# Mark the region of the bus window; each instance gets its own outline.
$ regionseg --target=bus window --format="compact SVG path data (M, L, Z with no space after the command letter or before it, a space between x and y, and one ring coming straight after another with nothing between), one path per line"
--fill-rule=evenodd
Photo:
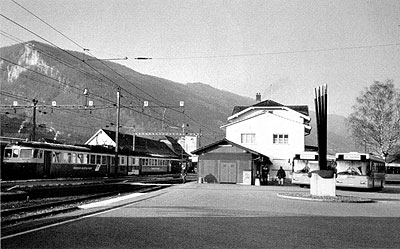
M107 160L107 156L102 156L102 160L101 164L104 164L105 165Z

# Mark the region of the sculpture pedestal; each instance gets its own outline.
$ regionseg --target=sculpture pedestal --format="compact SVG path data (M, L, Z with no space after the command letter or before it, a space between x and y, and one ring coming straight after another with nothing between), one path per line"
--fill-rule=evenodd
M335 177L324 178L319 175L318 172L311 172L310 187L310 193L311 195L322 196L336 196L336 184Z

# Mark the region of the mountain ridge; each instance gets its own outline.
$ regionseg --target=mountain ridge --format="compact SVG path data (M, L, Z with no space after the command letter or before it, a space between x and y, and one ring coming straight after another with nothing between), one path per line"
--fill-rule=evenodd
M202 145L215 141L224 137L224 132L219 127L227 122L227 118L231 115L234 106L249 106L255 104L255 100L222 90L200 82L182 84L150 75L142 74L131 69L113 62L99 60L86 54L74 51L62 51L58 48L35 41L18 44L7 47L0 48L2 73L2 91L1 100L3 104L12 105L12 101L16 99L26 105L31 104L30 100L34 98L40 101L38 105L47 106L38 108L36 124L43 124L45 129L37 129L40 136L52 136L58 133L58 139L65 142L82 143L92 135L100 128L113 127L111 123L115 123L115 113L116 93L117 87L121 87L121 131L126 133L163 131L168 132L179 132L182 124L189 124L186 128L186 132L202 133ZM2 134L23 134L28 131L29 127L21 128L25 124L32 123L32 108L16 108L15 114L11 107L7 115L2 114ZM349 151L349 134L343 130L345 117L335 115L339 117L328 115L328 137L333 141L328 141L328 147L334 152L341 148ZM90 110L88 108L66 110L49 107L54 100L59 105L86 105L90 99L99 109ZM308 144L316 145L316 135L315 124L312 122L313 132L305 138ZM143 108L143 101L149 101L150 108ZM184 101L185 105L184 109L178 106L180 101ZM83 95L83 89L88 89L89 95ZM315 119L310 111L311 119ZM9 123L8 128L3 123ZM18 122L22 123L16 128Z

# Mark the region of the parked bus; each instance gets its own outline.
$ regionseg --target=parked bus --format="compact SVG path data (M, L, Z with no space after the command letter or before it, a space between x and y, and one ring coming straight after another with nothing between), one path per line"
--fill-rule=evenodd
M385 181L388 182L395 182L400 183L400 164L398 163L389 163L387 164L386 165L386 174Z
M319 164L319 157L317 152L303 152L294 156L292 163L292 183L301 187L308 186L310 185L310 179L308 175L310 171L311 172L320 169ZM334 164L334 156L327 155L327 160L328 168L332 168Z
M338 187L344 187L367 188L383 188L385 183L385 162L383 158L369 154L363 153L352 152L348 153L336 153L336 174L337 172L336 185Z

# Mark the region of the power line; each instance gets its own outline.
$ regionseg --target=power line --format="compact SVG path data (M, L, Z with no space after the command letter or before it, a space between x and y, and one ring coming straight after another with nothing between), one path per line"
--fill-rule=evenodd
M62 49L53 43L49 41L41 36L30 30L21 25L7 17L2 14L0 14L2 17L8 20L18 26L31 33L59 49L64 52L79 60L80 59L67 51ZM124 79L133 86L144 93L157 102L162 103L145 91L136 86L131 82L123 76L110 67L102 61L100 59L100 62L111 70L118 75ZM22 5L18 4L14 1L12 1L46 24L68 39L81 48L85 50L84 48L74 41L66 36L46 22L22 6ZM118 86L117 87L122 89L118 84L110 79L93 67L88 64L84 62L87 65L95 71L114 84ZM123 90L125 91L132 96L139 97L134 95L128 91L124 89ZM149 58L143 58L139 57L135 59L151 59ZM208 129L208 128L203 125L202 126L204 127ZM172 109L170 110L177 111L173 109Z
M175 60L198 59L204 59L223 58L246 57L260 56L275 55L293 54L310 53L321 52L338 51L358 49L374 48L381 47L400 46L400 43L387 43L389 44L366 45L355 46L343 47L332 48L316 49L307 49L301 50L283 51L269 52L259 53L251 53L223 55L215 55L197 56L175 57L152 57L152 59L157 60Z

